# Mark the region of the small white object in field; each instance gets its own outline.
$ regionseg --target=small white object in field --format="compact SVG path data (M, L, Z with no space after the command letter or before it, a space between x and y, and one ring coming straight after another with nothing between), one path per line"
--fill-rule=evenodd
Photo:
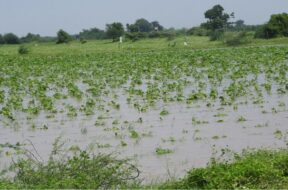
M186 42L184 42L184 46L188 46L188 43Z
M119 42L122 43L123 41L122 35L119 39Z

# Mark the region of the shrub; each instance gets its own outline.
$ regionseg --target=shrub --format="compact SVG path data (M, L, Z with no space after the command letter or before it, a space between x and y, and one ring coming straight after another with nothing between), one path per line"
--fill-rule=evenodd
M139 32L136 32L132 33L127 33L125 34L126 38L134 42L139 40L142 39L147 38L148 36L148 34L147 33Z
M167 32L163 34L165 35L163 36L167 37L167 41L173 41L176 37L176 33L172 32Z
M189 30L187 32L188 35L203 36L207 36L209 35L209 31L206 29L202 27L194 27Z
M49 161L45 163L30 159L20 159L11 167L16 173L13 182L4 179L0 180L0 187L13 187L12 184L17 184L18 188L31 189L74 189L95 189L120 188L129 184L133 180L134 184L139 174L138 169L132 165L127 163L127 160L118 160L110 155L93 155L89 154L85 151L79 151L73 155L75 156L65 158L61 158L50 157Z
M157 31L152 31L154 32L150 32L148 36L150 38L158 38L162 37L162 33Z
M30 51L28 47L23 45L21 45L18 49L18 53L22 55L24 54L28 54Z
M235 46L250 43L248 42L252 42L251 41L247 32L237 32L239 33L232 32L229 32L225 33L223 38L223 42L229 46Z
M288 187L288 154L287 150L273 151L260 150L256 152L246 152L241 156L235 155L235 160L233 163L221 162L216 162L215 160L206 168L200 168L191 170L184 179L177 181L171 181L161 186L160 189L175 189L173 188L182 189L244 189L279 189Z
M80 38L80 43L83 44L87 43L87 40L83 39L85 38Z

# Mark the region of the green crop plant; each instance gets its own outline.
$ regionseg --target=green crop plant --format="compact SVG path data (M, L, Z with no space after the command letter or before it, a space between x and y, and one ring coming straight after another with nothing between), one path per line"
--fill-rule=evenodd
M174 152L173 150L169 149L164 149L160 147L157 147L155 151L157 155L162 156L160 155L170 154Z

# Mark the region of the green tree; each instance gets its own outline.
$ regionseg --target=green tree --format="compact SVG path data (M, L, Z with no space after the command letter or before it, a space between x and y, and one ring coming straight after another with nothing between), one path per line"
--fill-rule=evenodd
M146 20L147 19L142 18L141 19L137 19L134 24L127 24L127 28L128 32L150 32L154 30L153 24ZM155 25L158 24L157 26L159 26L163 28L156 20L154 23Z
M206 28L211 30L213 31L221 29L223 29L229 25L229 20L231 15L233 15L233 13L230 15L226 13L224 13L224 8L220 5L216 5L211 9L207 10L204 15L205 15L205 18L209 20L205 23Z
M72 38L68 33L61 29L57 32L57 42L56 42L57 44L66 43L70 42L72 39Z
M139 32L151 32L153 30L153 26L150 22L143 18L136 20L135 24L138 28Z
M0 33L0 44L5 44L5 41L2 35Z
M3 37L6 44L19 44L20 42L20 41L17 35L16 35L12 33L8 33L3 36Z
M84 29L83 31L79 33L79 37L82 39L104 39L105 37L105 31L101 30L97 28L92 28L88 30L86 30Z
M229 27L231 23L229 21L230 17L234 17L234 13L231 13L230 15L224 12L224 8L220 5L215 5L214 7L208 10L204 13L206 19L208 19L208 21L207 22L202 24L201 26L211 31L210 38L212 40L218 40L223 34L225 29Z
M124 34L124 28L122 24L123 23L116 22L115 23L109 24L106 25L106 37L114 40L113 41L113 42L117 41L118 38Z
M244 23L246 22L243 20L237 20L235 23L235 27L240 29L244 27L246 25Z
M139 31L138 25L137 27L135 24L126 24L126 28L128 32L133 33L135 33Z
M272 38L280 36L288 37L288 15L287 13L283 13L281 14L277 14L271 15L271 17L268 23L264 25L256 32L255 37L262 38Z
M273 29L278 32L276 33L281 36L286 36L287 38L288 34L288 14L286 13L281 13L283 14L278 14L272 15L269 22L268 21L268 26L272 29Z
M31 42L40 41L41 40L41 36L38 34L36 34L28 33L26 36L21 38L21 42L27 43Z
M145 19L143 18L139 18L141 19L136 20L135 25L137 26L138 30L138 32L151 32L153 29L153 25Z
M158 21L155 21L151 22L153 29L156 30L157 29L159 31L163 31L164 29L165 28L161 25L160 24Z

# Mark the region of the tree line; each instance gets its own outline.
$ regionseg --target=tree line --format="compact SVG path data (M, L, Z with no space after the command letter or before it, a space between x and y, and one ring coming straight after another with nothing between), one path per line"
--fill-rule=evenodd
M68 43L69 41L77 39L84 43L88 40L111 39L114 41L118 41L120 36L124 36L129 40L136 41L142 38L155 38L164 37L171 39L178 35L186 35L209 36L211 40L220 40L226 32L254 32L254 38L265 38L267 39L277 37L288 37L288 14L286 13L271 15L270 19L266 24L260 25L246 25L244 20L238 20L232 23L231 19L234 19L234 13L226 13L224 9L221 5L216 5L207 10L204 14L206 21L199 26L188 29L185 28L181 29L177 29L171 28L167 29L161 25L158 21L154 21L150 22L143 18L137 19L134 23L124 26L121 22L116 22L106 25L106 29L102 30L98 28L85 29L75 35L71 35L62 29L57 32L57 37L43 37L38 34L29 33L25 36L20 38L16 35L12 33L8 33L3 35L0 34L0 44L14 44L34 42L45 42Z

